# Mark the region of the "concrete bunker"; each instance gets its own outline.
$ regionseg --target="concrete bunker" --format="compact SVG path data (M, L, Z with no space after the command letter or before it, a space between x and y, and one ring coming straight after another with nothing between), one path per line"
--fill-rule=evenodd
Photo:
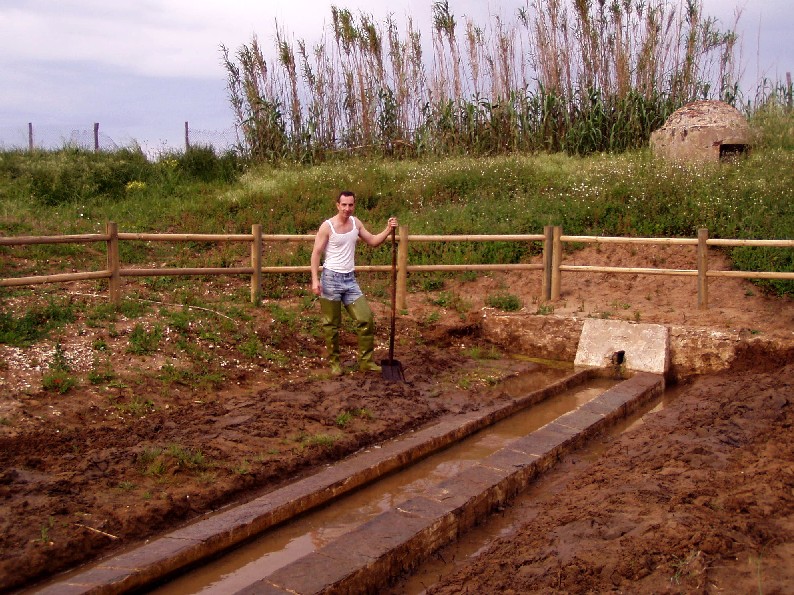
M752 143L752 134L746 118L736 109L723 101L703 100L690 103L674 112L668 119L663 126L651 134L650 144L654 155L676 162L718 162L732 159L749 151Z

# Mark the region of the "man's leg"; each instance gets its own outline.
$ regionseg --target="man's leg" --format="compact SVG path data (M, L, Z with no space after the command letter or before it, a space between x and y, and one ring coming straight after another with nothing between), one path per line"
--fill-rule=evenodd
M341 301L330 300L323 298L319 298L322 317L323 332L325 337L327 350L327 358L331 368L332 375L338 375L342 374L342 370L340 362L339 337L339 330L341 323Z
M360 371L374 371L381 372L381 367L372 361L374 345L374 318L371 310L365 297L361 296L352 303L346 306L347 311L355 321L356 330L358 335L359 351L359 358L358 365Z

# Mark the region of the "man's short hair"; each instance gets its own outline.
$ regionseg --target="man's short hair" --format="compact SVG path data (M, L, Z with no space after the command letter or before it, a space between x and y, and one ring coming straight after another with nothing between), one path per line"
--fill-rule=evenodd
M341 201L342 197L352 197L355 201L355 196L354 192L347 190L341 191L336 201L338 203Z

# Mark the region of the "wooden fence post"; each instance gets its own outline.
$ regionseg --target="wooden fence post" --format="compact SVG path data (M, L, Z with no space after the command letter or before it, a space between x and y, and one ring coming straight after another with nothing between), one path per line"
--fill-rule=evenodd
M185 151L188 151L190 149L189 128L189 122L185 120L184 124L185 144Z
M551 301L559 300L561 292L561 272L560 268L562 259L562 243L561 239L562 233L562 226L554 226L553 231L552 265L551 282Z
M400 225L399 228L399 236L397 260L397 266L398 270L396 288L396 304L399 309L404 310L407 308L406 294L407 294L407 277L408 255L408 227Z
M94 135L94 152L98 152L100 147L99 144L99 123L94 123L94 129L93 127Z
M253 269L251 280L251 303L257 306L260 302L262 291L262 228L261 224L252 224L252 233L253 239L251 247L251 265Z
M32 123L28 123L28 140L29 150L31 153L34 149L33 125Z
M542 258L543 267L542 284L541 299L547 301L551 299L552 265L553 243L553 226L547 224L544 228L544 240Z
M708 281L707 277L708 265L707 242L709 234L708 229L700 228L698 232L697 259L698 279L698 309L708 309Z
M108 236L107 245L107 267L110 273L109 282L109 294L110 302L115 305L119 305L121 300L120 263L119 250L118 227L115 222L106 222L106 232Z

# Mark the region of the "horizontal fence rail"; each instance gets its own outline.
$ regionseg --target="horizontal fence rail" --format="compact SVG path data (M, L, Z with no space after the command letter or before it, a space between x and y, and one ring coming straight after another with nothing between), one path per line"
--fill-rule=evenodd
M562 273L645 274L649 275L697 277L698 304L700 308L708 308L708 279L718 277L794 280L794 272L708 270L708 247L754 246L759 247L794 247L794 240L708 239L708 230L700 229L697 238L651 238L563 235L561 226L544 226L544 234L468 235L409 235L408 227L400 226L397 261L397 302L402 309L406 309L407 275L412 272L475 271L542 271L541 300L560 300ZM54 274L0 279L0 287L8 287L100 279L108 279L110 300L117 305L121 299L121 280L126 277L171 276L239 275L251 276L251 301L256 304L260 300L263 274L286 273L310 273L310 265L292 266L262 266L264 242L289 243L314 243L315 234L263 234L261 224L253 224L251 234L132 233L119 231L115 222L107 222L105 234L77 234L57 236L34 236L0 237L0 246L17 246L51 244L104 242L107 247L107 266L106 270ZM125 268L120 265L119 246L120 241L171 242L230 242L249 243L251 251L250 266L178 268ZM682 245L696 247L696 268L690 269L572 265L562 263L565 242L592 244ZM543 252L542 263L423 265L409 265L409 245L420 242L542 242ZM364 265L355 267L360 272L390 272L389 265Z

